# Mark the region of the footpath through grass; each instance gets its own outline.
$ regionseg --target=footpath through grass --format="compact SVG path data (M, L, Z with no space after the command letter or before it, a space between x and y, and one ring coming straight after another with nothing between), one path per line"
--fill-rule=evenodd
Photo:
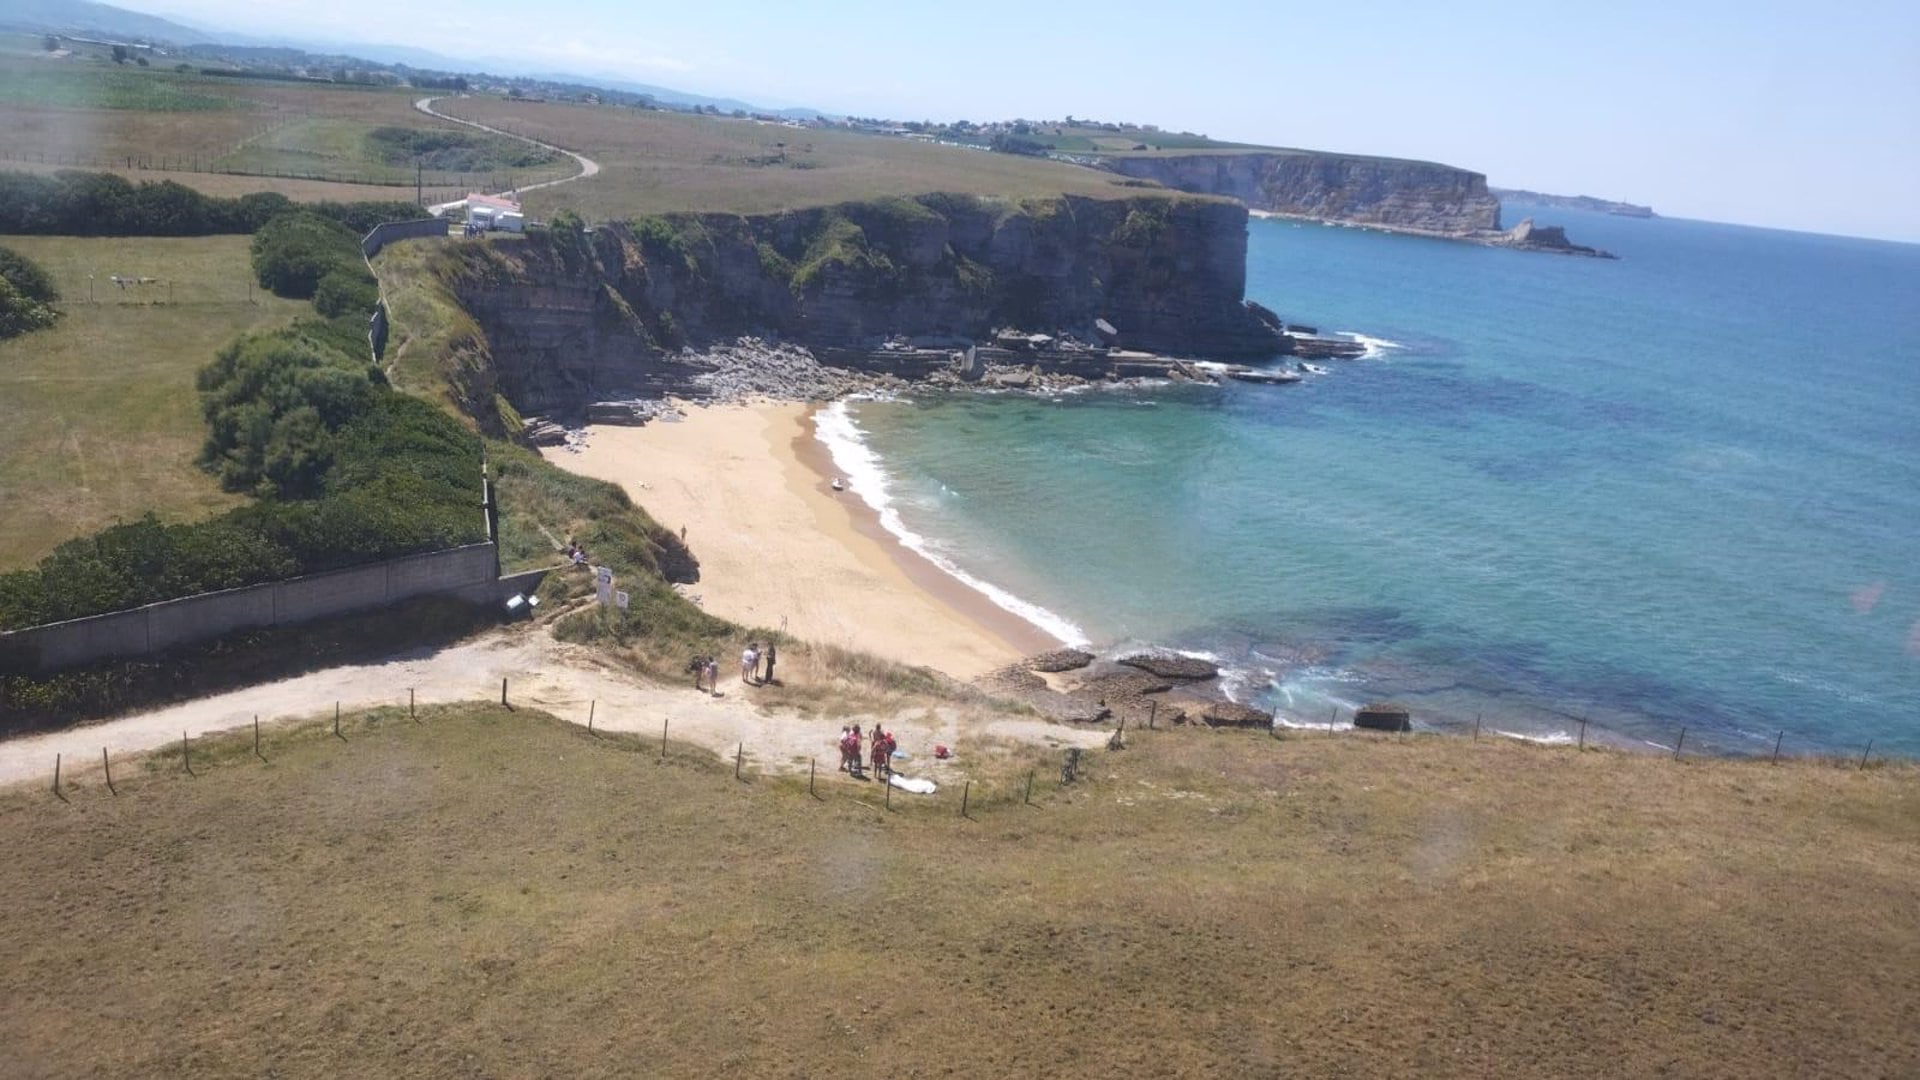
M308 309L304 302L279 299L257 287L249 294L248 236L189 238L0 237L0 242L35 260L55 278L63 295L61 320L52 328L0 343L0 507L0 571L30 565L65 540L153 511L165 522L197 519L242 501L194 463L206 433L195 388L195 373L243 331L284 324ZM154 280L122 289L109 280L113 275Z
M45 788L0 793L1 1042L11 1075L1126 1076L1214 1075L1695 1076L1912 1075L1920 1066L1919 802L1916 771L1660 759L1441 738L1287 738L1180 730L1134 734L1130 750L1094 754L1084 783L1062 791L1043 774L1033 807L1020 804L1023 761L980 776L969 819L957 812L968 746L939 796L880 808L878 790L826 774L812 799L803 780L762 778L677 746L663 765L654 740L598 739L538 714L474 706L360 717L268 733L263 764L246 737L196 749L194 778L173 754L116 765L117 797L83 771L59 802Z

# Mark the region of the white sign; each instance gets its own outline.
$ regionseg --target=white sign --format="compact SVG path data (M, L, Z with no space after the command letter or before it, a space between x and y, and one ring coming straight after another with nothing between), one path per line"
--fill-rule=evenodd
M597 603L604 605L613 602L613 575L610 567L595 567Z
M629 593L625 591L619 591L615 593L615 605L622 611L628 610L630 599Z
M613 574L610 567L601 566L595 568L596 581L601 586L610 586L613 581Z

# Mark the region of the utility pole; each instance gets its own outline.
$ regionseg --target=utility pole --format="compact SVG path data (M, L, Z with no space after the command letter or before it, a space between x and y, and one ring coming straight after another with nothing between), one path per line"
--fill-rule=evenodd
M416 157L416 202L418 206L424 207L423 186L423 165L420 159Z

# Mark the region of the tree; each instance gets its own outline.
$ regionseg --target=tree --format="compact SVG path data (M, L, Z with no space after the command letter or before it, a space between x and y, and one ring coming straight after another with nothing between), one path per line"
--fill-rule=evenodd
M121 45L114 45L111 49L112 61L117 64L124 64L128 58L128 51L126 47Z

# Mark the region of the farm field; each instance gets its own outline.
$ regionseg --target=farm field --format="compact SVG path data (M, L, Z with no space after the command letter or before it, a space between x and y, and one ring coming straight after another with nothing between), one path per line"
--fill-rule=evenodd
M1068 193L1104 197L1136 196L1142 189L1116 176L1056 162L892 138L616 107L522 102L477 97L440 99L435 107L445 113L536 138L588 155L602 165L604 172L592 179L527 193L528 212L542 218L567 208L593 220L675 211L759 212L893 195L942 192L1022 198Z
M413 186L413 160L388 153L372 136L382 129L449 133L478 147L461 168L427 166L426 184L438 187L498 187L569 175L575 170L565 159L537 164L511 164L528 149L516 140L489 138L426 116L412 107L418 93L408 89L212 77L160 67L130 68L87 56L64 59L0 51L0 128L10 136L0 151L0 164L158 170L185 173L233 172L315 181Z
M262 762L248 736L197 743L191 778L176 751L115 765L116 796L93 764L73 767L60 802L43 785L0 793L0 950L0 1029L12 1075L1123 1076L1897 1076L1920 1069L1920 929L1907 902L1920 887L1915 770L1653 758L1441 737L1284 738L1182 729L1132 733L1127 751L1095 753L1080 784L1061 790L1038 749L1017 761L963 744L936 797L894 797L824 770L810 799L804 772L764 775L750 746L743 780L708 752L651 738L597 737L523 707L459 705L385 711L267 731ZM1027 767L1042 769L1031 806L1020 801ZM960 780L974 778L969 817L960 817Z
M249 302L248 236L189 238L0 237L1 242L40 264L55 278L62 293L62 317L54 327L0 343L0 507L0 571L30 565L63 541L153 511L166 521L200 518L239 501L193 464L204 436L194 381L196 372L239 332L284 323L310 307L254 289ZM107 279L113 275L154 278L153 283L121 289Z

